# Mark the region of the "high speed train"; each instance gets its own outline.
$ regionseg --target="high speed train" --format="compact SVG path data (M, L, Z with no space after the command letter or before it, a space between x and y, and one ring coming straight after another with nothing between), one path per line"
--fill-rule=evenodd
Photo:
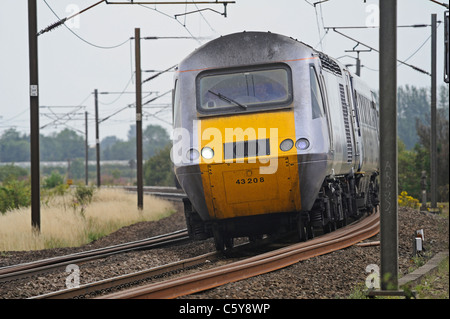
M338 61L293 38L268 32L241 32L220 37L201 46L180 62L174 78L173 101L173 120L174 130L172 156L176 178L188 197L184 201L187 228L191 237L198 240L213 237L217 250L232 248L234 237L248 237L253 241L262 236L296 230L301 241L312 238L315 230L331 231L347 223L348 218L375 211L378 205L379 145L378 109L373 93L362 80Z

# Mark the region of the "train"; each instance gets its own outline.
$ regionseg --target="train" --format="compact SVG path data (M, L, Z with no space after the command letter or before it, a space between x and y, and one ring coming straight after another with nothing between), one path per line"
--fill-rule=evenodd
M296 232L300 241L309 240L318 231L329 232L345 225L353 218L376 211L379 203L379 112L374 92L357 76L337 60L292 37L269 32L253 32L245 31L218 37L199 47L179 63L174 76L172 100L173 114L173 145L171 155L177 181L186 194L184 210L189 236L196 241L213 237L216 249L220 251L232 249L235 237L248 237L251 242L268 235Z

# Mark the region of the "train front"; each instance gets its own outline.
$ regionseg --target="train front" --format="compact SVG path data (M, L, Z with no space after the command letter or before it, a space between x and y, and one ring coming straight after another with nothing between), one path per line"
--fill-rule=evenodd
M310 123L303 123L303 130L296 129L296 122L301 121L300 102L301 90L296 85L302 81L308 83L308 102L310 106L309 79L309 66L315 59L304 45L287 37L269 33L245 32L222 37L205 44L181 62L175 79L174 102L174 139L173 156L176 176L189 198L192 209L187 211L188 222L200 222L202 229L196 232L213 233L217 243L217 237L226 240L235 237L258 235L280 229L289 224L291 217L302 209L302 199L300 195L299 154L312 148L304 132L310 129Z

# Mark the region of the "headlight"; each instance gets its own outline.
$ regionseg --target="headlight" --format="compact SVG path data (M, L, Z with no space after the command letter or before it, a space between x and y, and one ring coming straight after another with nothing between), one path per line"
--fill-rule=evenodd
M284 151L288 151L293 147L294 143L291 139L285 139L285 140L281 142L280 147L281 150Z
M198 159L199 158L199 154L198 150L191 148L193 149L190 149L187 153L187 157L191 162Z
M209 147L205 147L201 150L201 154L203 158L208 159L212 159L214 155L214 150Z
M305 138L301 138L297 140L295 146L296 144L296 148L300 150L305 150L309 148L310 144L309 140Z

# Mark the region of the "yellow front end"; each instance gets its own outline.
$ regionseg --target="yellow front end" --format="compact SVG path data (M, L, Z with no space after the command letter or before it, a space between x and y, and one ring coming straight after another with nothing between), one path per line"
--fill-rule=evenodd
M208 160L200 155L200 167L205 198L209 214L212 219L224 219L245 216L278 213L295 212L301 209L297 155L295 145L288 151L280 151L280 143L288 138L295 142L295 133L294 116L292 110L281 110L270 112L244 114L202 119L199 123L199 141L200 149L208 147L214 150L214 156ZM262 154L249 151L243 156L230 157L225 150L224 144L231 143L251 142L256 140L267 141L267 146L271 150Z

